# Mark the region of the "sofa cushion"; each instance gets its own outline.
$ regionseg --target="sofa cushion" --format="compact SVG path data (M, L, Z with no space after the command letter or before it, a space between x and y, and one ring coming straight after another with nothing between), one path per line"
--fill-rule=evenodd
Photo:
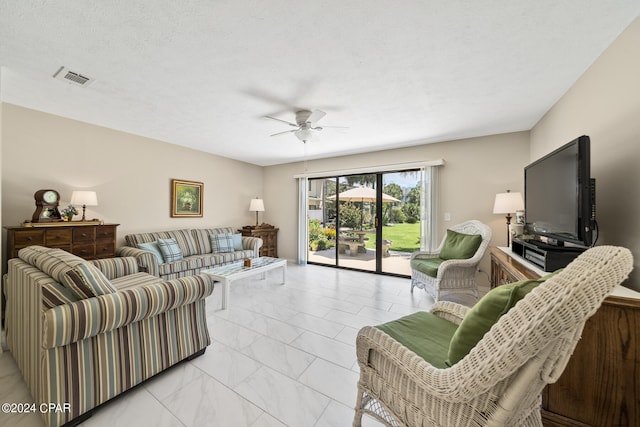
M530 292L557 272L555 272L535 280L526 280L499 286L491 290L472 307L461 322L451 341L448 353L447 365L452 366L466 356L498 320Z
M137 247L138 244L143 243L155 242L159 239L174 239L177 243L184 257L200 253L197 249L197 246L190 230L188 229L183 230L162 231L158 232L144 233L131 234L124 236L128 246Z
M469 259L474 255L482 242L482 235L472 235L461 233L448 229L446 237L439 255L443 260L456 259Z
M437 368L443 369L447 367L445 363L449 349L449 343L458 326L454 323L428 312L418 312L375 327L381 330Z
M158 241L153 241L155 242L151 242L141 243L137 244L137 248L145 250L151 252L156 258L158 262L159 263L163 263L164 261L163 255L161 251L157 242Z
M211 253L219 253L234 252L234 243L233 238L231 233L221 233L217 234L212 234L209 236L211 241Z
M75 294L78 298L83 299L115 292L117 290L112 286L110 282L98 268L89 263L83 263L75 266L65 272L62 276L62 284Z
M172 262L177 261L183 259L183 255L181 250L174 238L170 238L168 239L158 239L157 243L163 256L164 262Z
M164 279L142 272L132 274L116 278L111 280L111 284L119 291L120 291L145 285L162 282Z
M440 265L444 260L440 258L433 258L425 259L415 258L410 261L411 268L419 271L428 275L432 277L437 277L438 269Z
M79 300L79 298L68 288L57 282L51 281L42 285L42 303L44 308L47 309L61 305L71 303Z
M62 274L74 266L86 262L85 260L64 250L56 248L48 248L40 246L30 246L20 250L18 254L19 258L28 263L38 268L58 282L62 282Z
M196 243L197 254L208 254L212 253L210 235L213 234L229 233L233 234L234 230L230 227L222 227L218 228L214 228L192 229L192 234Z
M234 249L235 251L239 251L243 250L242 239L242 234L240 233L235 233L231 235L233 239Z

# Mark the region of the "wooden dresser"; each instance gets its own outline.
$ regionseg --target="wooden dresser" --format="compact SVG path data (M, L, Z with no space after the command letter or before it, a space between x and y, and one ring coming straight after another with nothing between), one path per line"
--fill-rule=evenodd
M246 226L239 230L243 236L257 237L262 239L263 243L259 251L259 255L262 256L277 258L277 234L279 229L267 224L262 224L258 226Z
M548 385L543 392L542 417L544 426L640 426L640 300L636 292L620 287L607 297L600 308L586 323L582 336L564 372L556 383ZM490 250L492 287L513 281L539 277L542 273L531 264L516 255L512 255L494 246Z
M7 233L7 258L17 257L18 251L27 246L37 245L65 250L85 259L107 258L116 256L116 229L119 224L89 225L74 225L70 224L41 227L6 227Z

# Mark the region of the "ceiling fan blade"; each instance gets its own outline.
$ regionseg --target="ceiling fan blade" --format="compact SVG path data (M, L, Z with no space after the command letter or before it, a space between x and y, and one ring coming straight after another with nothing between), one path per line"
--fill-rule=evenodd
M287 131L279 132L271 135L269 135L273 137L274 136L282 135L288 133L296 132L298 130L289 130Z
M263 117L269 119L282 122L294 127L298 127L298 125L288 121L277 118L270 116L265 116Z
M312 125L314 124L325 116L326 114L324 111L315 109L309 116L307 120L307 122L311 124Z
M342 126L324 126L323 124L323 128L341 129L347 129L350 127Z

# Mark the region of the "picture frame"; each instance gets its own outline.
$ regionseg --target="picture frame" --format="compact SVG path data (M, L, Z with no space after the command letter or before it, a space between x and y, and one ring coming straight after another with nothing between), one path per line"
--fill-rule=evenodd
M186 217L190 218L197 217L203 217L203 200L204 184L200 182L172 179L171 204L171 217Z

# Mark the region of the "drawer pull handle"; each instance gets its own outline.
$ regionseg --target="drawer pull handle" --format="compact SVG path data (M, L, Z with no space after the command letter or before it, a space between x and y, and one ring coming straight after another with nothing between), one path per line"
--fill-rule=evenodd
M33 237L29 236L28 236L26 240L29 241L33 241Z
M81 237L87 237L87 234L85 233L80 234L83 236Z

